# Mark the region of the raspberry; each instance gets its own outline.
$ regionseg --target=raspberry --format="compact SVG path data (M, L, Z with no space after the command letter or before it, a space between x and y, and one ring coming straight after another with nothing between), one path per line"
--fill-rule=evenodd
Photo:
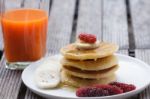
M115 86L107 85L93 85L97 88L101 88L108 91L110 96L111 95L119 94L123 93L123 90Z
M136 89L135 85L122 83L116 82L112 82L114 83L110 83L110 85L119 87L119 88L123 90L124 93L127 92L131 91Z
M93 97L104 96L108 96L109 94L110 93L106 90L101 89L103 88L89 87L84 87L86 88L81 88L77 89L76 94L78 97Z
M95 86L84 87L86 88L81 88L77 89L76 94L77 96L82 97L94 97L103 96L107 96L111 95L120 94L124 92L119 88L114 86L108 85L93 85Z
M82 41L88 43L95 43L96 41L96 36L92 34L82 33L80 34L79 34L78 38Z

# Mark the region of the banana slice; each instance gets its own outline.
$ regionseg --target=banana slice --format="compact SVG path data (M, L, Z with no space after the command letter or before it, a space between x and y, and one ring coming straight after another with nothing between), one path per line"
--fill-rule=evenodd
M82 50L86 50L98 48L100 43L101 42L97 41L96 42L92 44L88 43L77 42L75 43L77 48Z
M47 61L49 62L46 62L42 64L36 69L34 77L36 85L40 88L45 89L57 87L57 86L60 82L60 66L57 65L61 65L56 62L52 61L51 61Z

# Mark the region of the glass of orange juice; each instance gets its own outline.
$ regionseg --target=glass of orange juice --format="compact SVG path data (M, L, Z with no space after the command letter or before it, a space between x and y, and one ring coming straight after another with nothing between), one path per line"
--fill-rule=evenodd
M11 69L23 69L27 66L32 62L34 62L43 58L46 52L46 38L47 34L48 18L49 0L2 0L1 12L2 12L1 17L1 22L3 35L4 47L4 52L6 60L6 68Z

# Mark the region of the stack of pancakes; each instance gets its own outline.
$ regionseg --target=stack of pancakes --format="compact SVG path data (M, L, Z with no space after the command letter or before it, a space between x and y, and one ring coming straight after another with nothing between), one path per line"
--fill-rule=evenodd
M76 49L75 43L68 45L61 49L61 53L62 53L64 57L63 58L61 61L61 63L63 66L61 73L61 75L62 83L76 87L87 86L95 84L106 84L112 82L116 80L115 72L118 68L118 60L116 56L112 54L118 50L118 46L114 44L110 43L101 42L98 48L87 50L81 50L77 48Z

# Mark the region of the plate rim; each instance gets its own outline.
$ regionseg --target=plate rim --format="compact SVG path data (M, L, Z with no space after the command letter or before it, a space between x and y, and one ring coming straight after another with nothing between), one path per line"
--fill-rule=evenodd
M56 54L54 55L53 55L45 57L42 59L33 63L32 63L24 69L21 75L21 78L26 87L28 88L33 92L43 97L52 98L56 98L63 99L61 98L70 99L77 99L82 98L80 97L71 97L57 96L49 94L49 95L43 92L42 93L36 90L25 83L27 81L24 81L24 77L25 73L28 68L32 68L30 67L34 64L37 64L51 57L62 56L61 54ZM81 99L85 98L88 99L86 98L93 99L103 99L107 98L108 99L120 97L124 96L124 98L127 94L129 96L134 95L142 91L149 85L150 85L150 81L149 79L149 83L146 84L141 88L137 90L135 90L128 92L116 95L107 96L99 97L82 97L83 98ZM145 67L149 69L150 72L150 65L149 65L143 61L134 57L133 57L126 55L117 53L113 54L120 57L123 57L131 59L135 61L139 61L137 62L144 64Z

